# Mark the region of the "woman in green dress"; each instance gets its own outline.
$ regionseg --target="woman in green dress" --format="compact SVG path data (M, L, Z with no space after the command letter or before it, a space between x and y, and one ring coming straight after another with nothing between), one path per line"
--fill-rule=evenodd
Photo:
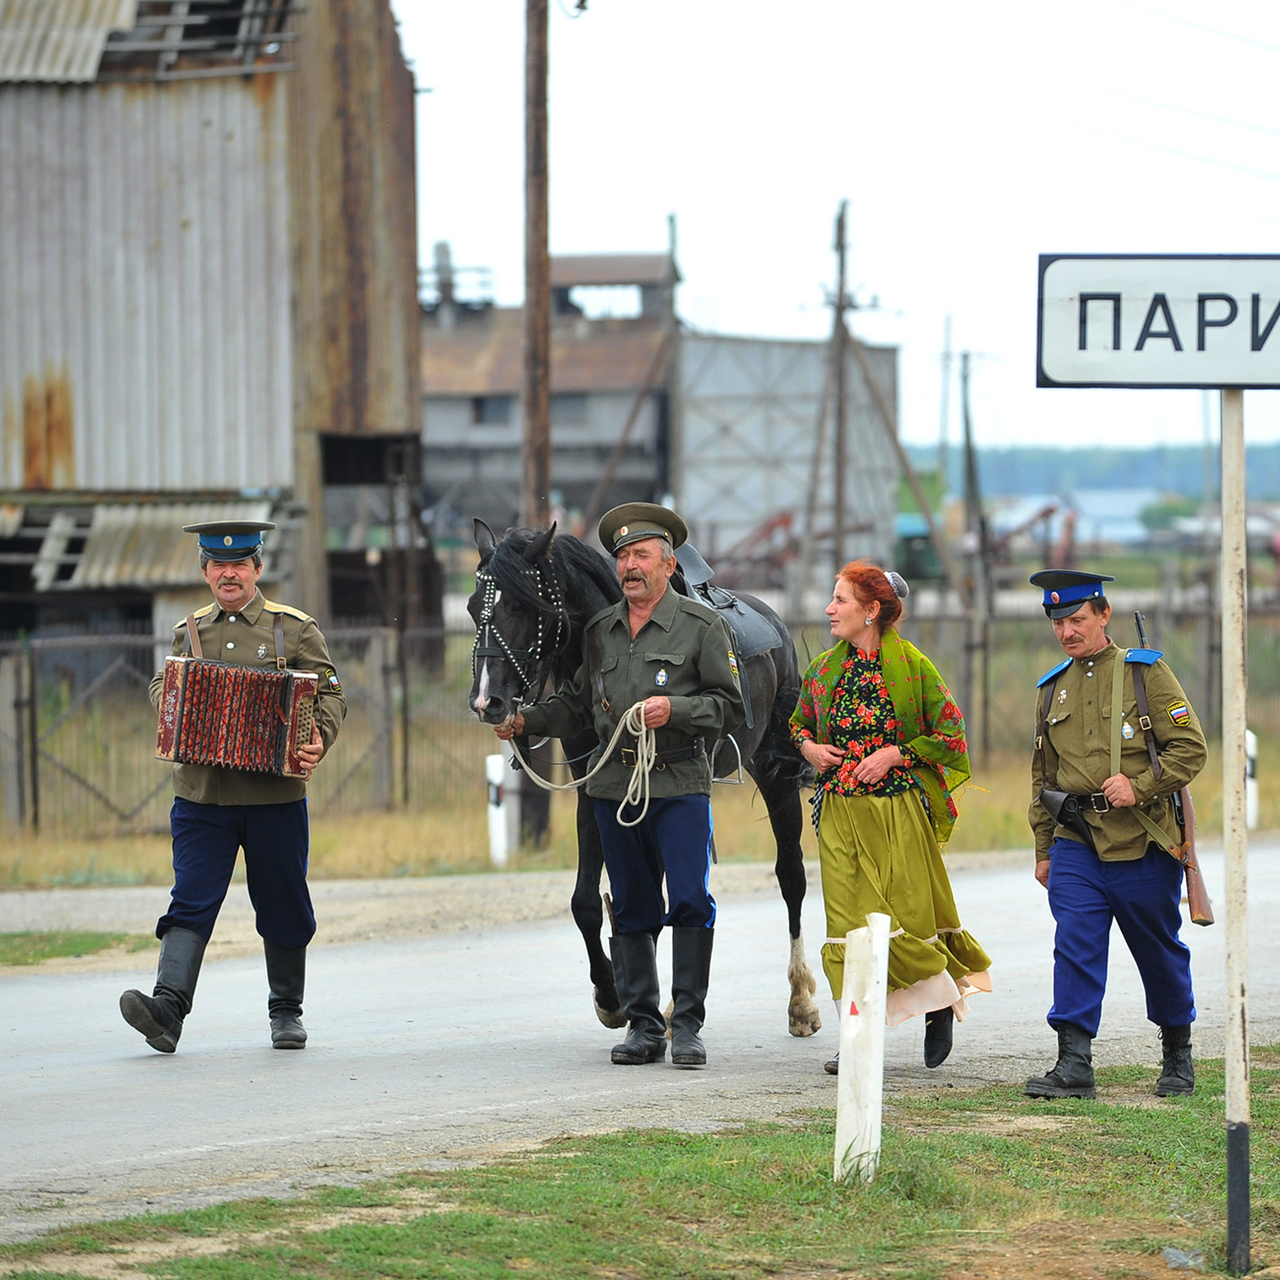
M920 1013L925 1015L924 1059L927 1067L939 1066L951 1051L953 1022L967 1012L966 996L974 990L991 991L988 955L961 924L941 853L957 817L954 794L970 775L962 715L932 663L894 629L909 589L900 575L859 560L842 569L826 612L836 644L809 665L791 723L792 738L816 774L814 802L827 930L822 962L838 1007L842 994L845 934L865 925L868 912L883 912L891 918L886 1022L892 1026ZM830 1060L825 1070L836 1074L839 1059Z

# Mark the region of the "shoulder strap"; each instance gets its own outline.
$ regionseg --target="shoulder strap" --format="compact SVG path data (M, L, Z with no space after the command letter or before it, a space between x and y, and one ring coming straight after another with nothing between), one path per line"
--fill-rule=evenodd
M1052 702L1056 679L1043 686L1045 690L1039 713L1036 740L1036 747L1040 756L1040 767L1041 778L1047 783L1048 779L1047 774L1044 740L1046 723Z
M616 727L619 721L606 695L603 675L601 654L598 635L595 628L588 627L586 641L594 674L594 682L601 706L607 717Z
M1122 741L1121 732L1123 717L1123 682L1127 649L1122 649L1117 651L1114 661L1111 712L1110 773L1113 777L1120 773Z
M1134 664L1133 675L1135 690L1135 698L1139 715L1139 724L1143 731L1155 778L1160 779L1162 768L1158 755L1145 687L1145 674L1141 665Z
M189 614L186 619L186 651L197 658L203 658L202 646L198 633L196 618L194 614Z
M1123 677L1127 650L1122 650L1116 655L1112 697L1111 771L1113 776L1120 773L1121 729L1123 718ZM1154 842L1181 862L1183 858L1176 844L1171 844L1167 835L1138 806L1134 806L1130 811ZM1141 669L1136 663L1133 667L1135 682L1135 699L1138 689L1142 688L1140 711L1150 725L1149 717L1145 717L1145 689L1141 684ZM1152 736L1147 736L1147 743L1158 777L1159 766L1155 759L1154 745ZM1150 729L1145 727L1144 732L1150 735Z
M287 664L286 659L283 617L282 613L274 613L273 618L273 637L277 669L282 670L286 669Z

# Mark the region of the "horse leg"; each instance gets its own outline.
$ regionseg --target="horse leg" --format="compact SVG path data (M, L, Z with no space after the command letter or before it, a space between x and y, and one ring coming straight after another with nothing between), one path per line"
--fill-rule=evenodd
M813 998L817 986L815 977L807 964L801 926L801 910L806 890L806 876L800 839L804 821L802 802L794 779L763 776L756 780L766 804L777 848L775 871L788 913L790 956L787 974L790 990L788 1009L789 1032L794 1036L807 1037L818 1031L822 1025L818 1007Z
M591 799L579 791L577 811L578 862L577 878L571 902L572 915L586 945L596 1016L605 1027L624 1028L628 1022L620 1007L612 964L602 945L603 906L600 891L603 866L602 848Z

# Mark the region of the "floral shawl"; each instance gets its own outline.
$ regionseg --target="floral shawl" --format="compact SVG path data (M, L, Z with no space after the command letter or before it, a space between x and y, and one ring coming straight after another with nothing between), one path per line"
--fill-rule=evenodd
M941 847L947 843L958 813L953 796L970 778L963 717L933 664L915 646L901 638L893 628L885 628L880 651L881 667L896 717L902 724L902 739L898 744L907 756L908 768L924 793L935 836ZM804 675L799 699L791 720L791 734L796 743L806 738L821 742L831 742L829 719L835 689L851 646L840 640L834 647L815 658Z

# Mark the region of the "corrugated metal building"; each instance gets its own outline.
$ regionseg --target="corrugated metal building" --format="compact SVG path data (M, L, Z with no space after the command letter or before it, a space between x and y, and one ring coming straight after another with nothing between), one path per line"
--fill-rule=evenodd
M322 494L328 440L351 441L378 466L390 440L416 442L418 360L412 75L403 61L388 0L333 0L305 9L286 0L59 0L9 0L0 6L0 499L9 516L0 525L0 633L59 615L93 612L97 590L166 626L186 585L200 582L193 558L172 557L157 520L191 522L208 509L268 515L283 525L267 547L280 594L322 616L329 610Z
M815 457L830 344L689 333L675 319L674 292L679 276L672 255L619 254L552 258L553 315L551 349L552 481L568 527L594 538L595 517L616 502L673 497L702 551L715 558L718 580L758 587L796 585L785 566L807 545L818 577L831 577L833 491L831 425L826 423L826 461ZM500 529L516 522L520 504L522 310L495 307L472 287L469 299L445 246L437 246L436 300L424 309L422 338L424 474L441 535L468 541L473 515ZM856 529L846 520L846 551L883 559L892 556L898 461L857 362L850 355L846 372L849 442L846 490ZM885 403L897 402L897 350L862 346ZM630 288L634 314L587 318L588 299Z

